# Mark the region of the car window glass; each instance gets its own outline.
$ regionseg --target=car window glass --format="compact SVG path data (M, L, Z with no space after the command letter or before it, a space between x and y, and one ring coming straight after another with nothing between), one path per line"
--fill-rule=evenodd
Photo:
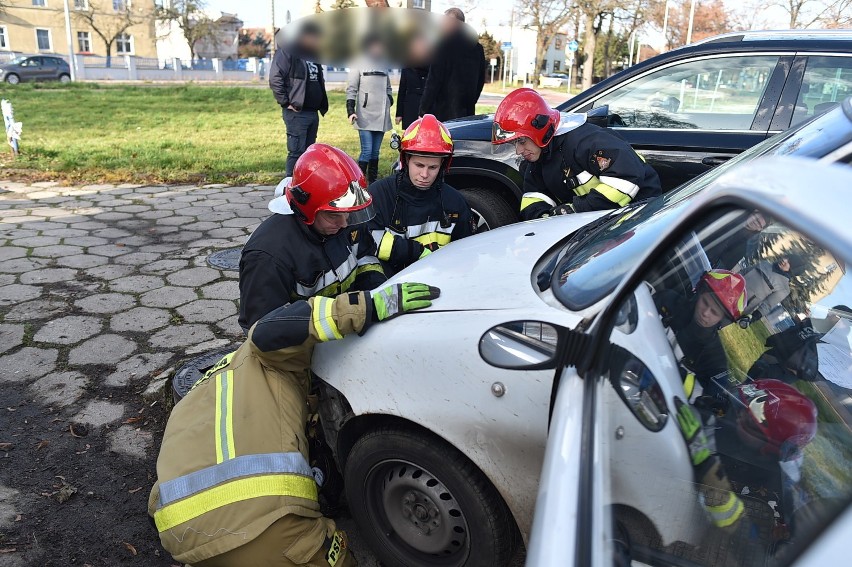
M659 128L725 130L749 130L770 77L778 61L778 56L739 56L700 59L677 64L654 71L617 88L594 102L594 108L608 104L614 125L633 128Z
M791 125L795 125L811 117L822 113L836 106L847 97L852 96L852 57L809 56L802 83L799 96L795 107Z
M44 67L55 67L57 63L55 59L44 57L46 58L42 58L42 63Z
M787 565L852 499L852 308L852 278L831 251L757 210L728 210L705 218L651 265L620 311L612 329L608 351L599 358L601 381L598 388L596 447L604 463L593 494L603 495L594 508L607 532L605 553L621 566L633 561L654 565Z

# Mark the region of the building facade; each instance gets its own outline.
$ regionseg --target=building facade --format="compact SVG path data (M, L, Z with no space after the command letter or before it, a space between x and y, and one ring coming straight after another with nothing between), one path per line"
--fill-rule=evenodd
M238 59L239 34L244 22L235 14L220 12L215 14L206 12L198 15L210 22L205 24L210 26L210 34L197 40L194 47L195 59L218 59L232 61ZM156 24L156 52L161 64L169 63L176 58L188 63L193 59L193 53L185 36L178 23L174 21L158 20Z
M106 56L106 46L98 31L111 40L111 55L134 55L142 57L156 57L156 45L154 25L154 0L68 0L71 14L71 33L74 53ZM27 54L48 53L68 55L63 0L7 0L7 8L0 15L0 52L7 52Z
M512 47L509 53L507 68L516 81L528 82L534 74L536 53L537 34L534 30L518 26L494 26L487 29L498 43L510 43ZM551 41L540 64L540 73L547 75L553 73L567 73L567 63L569 56L567 45L570 40L566 33L557 33Z
M353 7L384 7L397 8L420 9L427 11L431 11L432 7L432 0L352 0ZM294 10L293 17L302 17L317 13L318 9L326 12L332 10L336 0L302 0L301 5Z

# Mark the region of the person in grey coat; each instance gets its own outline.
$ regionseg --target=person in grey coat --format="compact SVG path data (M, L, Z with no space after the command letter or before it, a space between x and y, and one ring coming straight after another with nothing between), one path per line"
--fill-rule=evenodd
M367 57L359 67L350 69L346 91L347 114L350 121L359 131L361 150L358 162L369 183L374 182L378 176L379 154L384 133L392 129L390 108L393 104L392 88L387 68L379 63L384 53L383 47L378 37L369 37L365 43Z
M741 272L746 281L747 301L744 316L750 316L750 320L757 320L767 314L790 295L790 279L804 272L805 263L802 257L798 255L789 255L779 258L774 264L763 260Z
M319 26L306 24L300 29L294 45L285 49L278 49L275 53L269 73L269 84L274 96L281 107L286 130L287 142L287 152L285 177L291 177L296 162L309 146L316 141L319 123L319 114L325 115L329 106L321 64L316 62L321 37Z

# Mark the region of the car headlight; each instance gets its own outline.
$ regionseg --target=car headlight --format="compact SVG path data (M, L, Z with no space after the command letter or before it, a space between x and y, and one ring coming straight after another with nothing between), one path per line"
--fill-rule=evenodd
M665 425L668 415L668 410L663 393L656 379L647 367L636 358L631 356L627 361L619 375L615 376L615 386L620 396L640 422L648 429L652 431L659 431Z

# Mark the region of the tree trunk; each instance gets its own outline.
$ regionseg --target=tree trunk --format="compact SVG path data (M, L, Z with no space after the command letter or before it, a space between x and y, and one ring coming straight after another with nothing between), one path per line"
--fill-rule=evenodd
M107 68L111 68L111 52L112 42L108 43L105 42L105 49L106 55L105 64Z
M583 64L582 85L583 90L590 88L592 85L594 70L594 58L596 46L596 38L594 25L595 15L592 13L586 13L584 16L584 50L585 60Z

